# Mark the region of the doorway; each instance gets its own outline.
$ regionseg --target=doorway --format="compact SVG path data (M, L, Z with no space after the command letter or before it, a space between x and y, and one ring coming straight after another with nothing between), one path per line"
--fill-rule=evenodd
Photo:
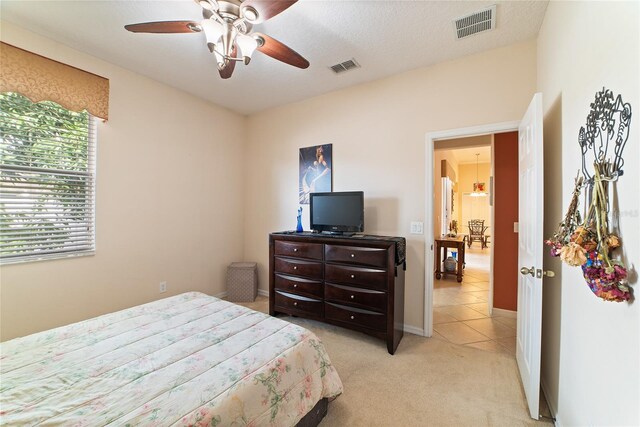
M472 216L485 215L485 226L492 227L495 221L491 206L487 207L480 202L472 202L473 184L485 182L484 190L488 193L485 200L490 202L494 188L492 179L481 178L479 156L477 170L473 163L471 169L472 180L471 187L456 187L455 181L464 186L461 179L437 182L435 175L438 168L436 160L441 161L435 148L454 150L487 146L487 139L493 141L493 135L518 131L518 122L504 123L432 133L427 135L426 148L426 189L433 189L433 197L426 197L426 213L425 236L427 247L425 253L425 306L424 319L426 336L434 336L434 321L440 325L450 323L447 327L440 326L435 330L438 335L449 332L450 341L463 344L486 343L473 346L488 349L503 350L507 352L515 351L515 311L504 311L493 307L493 264L489 261L495 257L492 231L487 233L486 248L480 240L473 240L470 248L465 240L465 254L456 253L456 257L464 254L466 262L462 282L442 281L435 289L434 261L435 239L449 228L453 219L457 219L457 235L468 235L468 221ZM449 189L448 184L454 189L452 196L453 208L449 209L441 199L441 194ZM460 140L475 137L476 143L467 141L467 147ZM460 308L435 309L444 306L464 306ZM494 156L493 143L489 142L492 160ZM484 143L478 145L477 140L481 137L485 138ZM488 219L482 209L489 210ZM490 168L489 177L495 172ZM517 156L514 164L517 171ZM517 132L515 151L517 154ZM459 335L454 330L463 331ZM466 205L469 212L464 213ZM470 155L480 154L476 151Z
M492 237L494 214L493 210L494 138L502 139L502 135L487 135L434 141L434 232L436 247L436 270L433 293L433 312L434 336L453 343L489 351L507 353L515 357L516 318L500 311L492 315L493 303L493 286L492 260L494 255ZM514 149L517 144L517 133L510 138ZM464 261L464 269L458 275L459 265L457 261ZM515 290L515 279L511 285ZM518 158L511 159L516 163ZM517 177L515 167L513 173Z

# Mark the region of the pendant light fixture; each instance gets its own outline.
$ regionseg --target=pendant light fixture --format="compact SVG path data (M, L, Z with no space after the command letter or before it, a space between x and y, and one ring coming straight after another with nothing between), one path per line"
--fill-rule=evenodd
M473 197L483 197L487 196L487 194L485 190L485 183L483 182L479 182L478 175L479 177L478 172L479 166L478 166L479 153L476 153L476 180L473 185L473 191L470 195Z

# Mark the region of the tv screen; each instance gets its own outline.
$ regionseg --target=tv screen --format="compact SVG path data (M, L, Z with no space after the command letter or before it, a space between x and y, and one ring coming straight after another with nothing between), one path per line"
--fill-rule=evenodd
M364 232L364 193L360 191L358 192L337 192L315 193L310 193L310 217L311 229L322 232L341 233Z

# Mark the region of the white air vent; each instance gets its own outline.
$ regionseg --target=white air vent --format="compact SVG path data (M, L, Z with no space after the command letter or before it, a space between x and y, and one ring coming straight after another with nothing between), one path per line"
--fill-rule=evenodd
M492 5L487 8L466 16L459 18L454 21L454 26L456 33L457 39L461 39L484 31L492 30L495 28L496 10L496 5Z
M356 59L351 59L335 65L329 67L333 72L337 74L345 72L351 70L351 69L360 68L360 65L354 60Z

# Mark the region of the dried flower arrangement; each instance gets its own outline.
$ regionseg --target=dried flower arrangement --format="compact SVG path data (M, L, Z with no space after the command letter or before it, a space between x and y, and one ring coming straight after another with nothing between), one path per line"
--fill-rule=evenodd
M631 115L631 105L623 103L620 94L614 101L613 92L604 89L596 94L595 102L591 104L591 111L587 119L587 126L580 129L579 140L583 158L582 175L577 177L570 205L564 219L553 237L544 242L551 247L551 256L559 257L569 266L581 266L584 277L592 292L597 296L607 301L621 302L630 300L632 296L627 280L627 270L621 261L613 257L612 251L621 247L621 239L609 229L609 204L608 191L610 182L615 182L623 173L622 167L624 163L622 152L628 138ZM586 216L582 221L578 209L578 200L583 186L589 190L585 196L589 197L590 201ZM586 158L589 153L593 153L593 173L588 171ZM614 142L613 159L607 159L610 142Z

